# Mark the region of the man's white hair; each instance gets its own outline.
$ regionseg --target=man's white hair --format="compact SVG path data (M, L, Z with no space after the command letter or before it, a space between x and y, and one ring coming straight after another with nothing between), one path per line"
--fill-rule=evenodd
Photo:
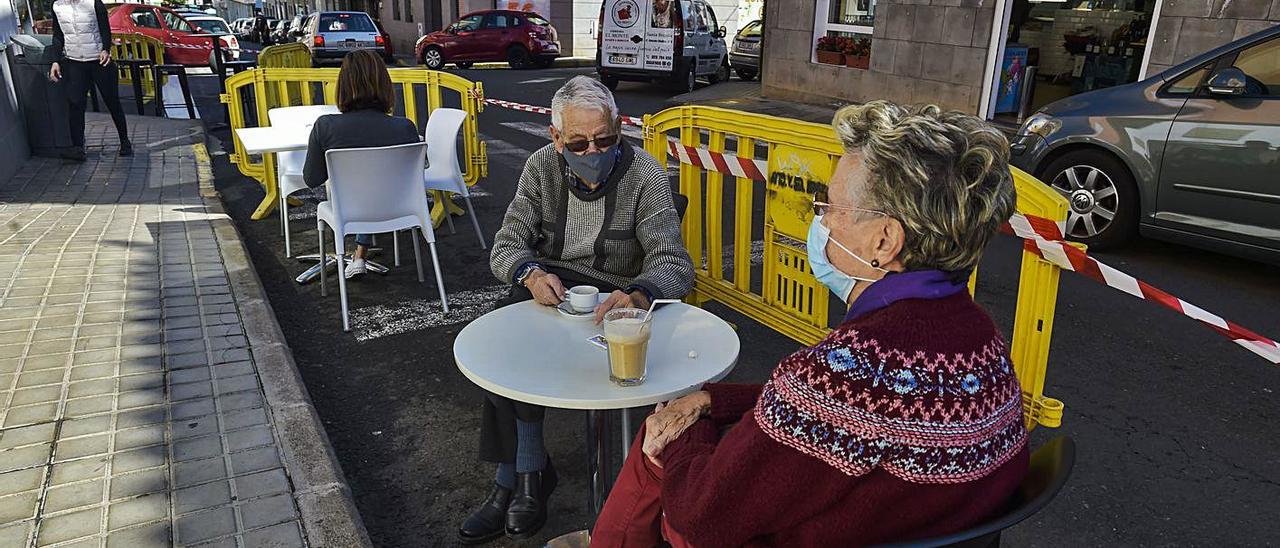
M567 107L590 109L604 112L612 124L618 119L618 110L613 96L609 89L596 79L581 74L571 79L555 93L552 100L551 107L552 125L558 130L563 130L563 121L562 112Z

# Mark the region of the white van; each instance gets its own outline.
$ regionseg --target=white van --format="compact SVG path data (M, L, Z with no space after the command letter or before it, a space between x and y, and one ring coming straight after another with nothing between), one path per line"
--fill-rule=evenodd
M726 29L720 25L712 8L705 0L604 0L600 17L600 31L597 35L596 67L602 82L612 90L621 81L666 82L685 92L694 90L696 78L704 77L712 84L729 79L730 71L725 40Z

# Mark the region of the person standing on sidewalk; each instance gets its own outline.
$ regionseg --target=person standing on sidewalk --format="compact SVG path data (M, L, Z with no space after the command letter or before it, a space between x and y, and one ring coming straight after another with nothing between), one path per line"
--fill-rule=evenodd
M85 160L84 145L85 112L88 90L95 85L99 95L106 104L118 133L120 156L132 156L132 146L128 136L126 120L119 98L117 69L111 58L111 31L106 8L102 0L55 0L52 11L53 33L52 54L54 58L49 77L55 83L66 79L69 109L68 116L73 147L63 152L64 158L80 161Z

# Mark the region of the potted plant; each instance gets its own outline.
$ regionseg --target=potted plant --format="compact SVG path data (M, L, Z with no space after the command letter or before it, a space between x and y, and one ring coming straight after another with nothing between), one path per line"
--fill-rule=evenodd
M864 37L849 39L843 50L846 66L851 68L868 69L869 67L871 47L871 39Z
M827 36L819 38L816 48L816 57L818 62L823 64L844 65L844 56L842 52L842 39L838 37Z

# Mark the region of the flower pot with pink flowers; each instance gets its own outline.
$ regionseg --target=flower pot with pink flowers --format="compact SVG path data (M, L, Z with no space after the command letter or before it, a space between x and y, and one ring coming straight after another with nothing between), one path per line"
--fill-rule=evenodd
M845 61L844 59L842 37L827 36L819 38L815 52L818 63L837 65L843 65Z
M847 67L861 69L869 69L871 46L871 39L864 37L849 39L845 45L843 50L845 63Z

